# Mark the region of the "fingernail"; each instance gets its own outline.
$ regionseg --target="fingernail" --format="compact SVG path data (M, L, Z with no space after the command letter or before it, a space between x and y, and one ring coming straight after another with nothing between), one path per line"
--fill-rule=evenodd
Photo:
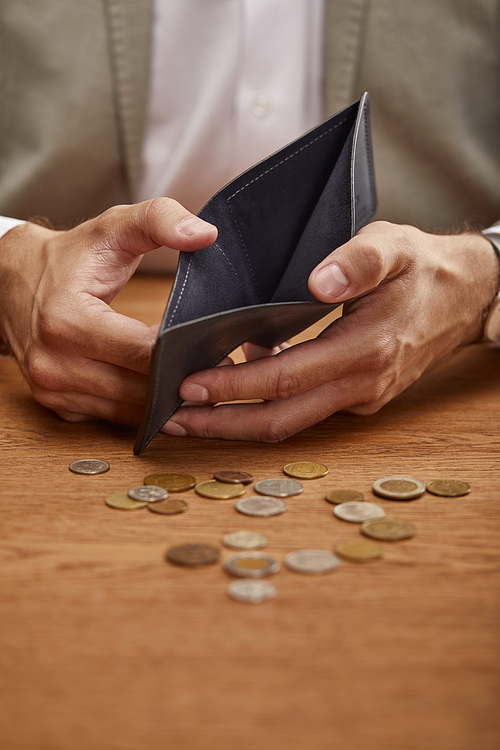
M204 387L198 384L190 383L182 386L179 392L182 399L186 401L197 402L203 402L209 400L209 394L208 390Z
M187 431L180 424L176 422L171 419L161 428L161 431L166 434L173 436L181 436L179 437L187 436Z
M335 299L343 294L349 284L348 280L341 268L336 264L328 264L317 271L313 278L313 283L321 294Z
M206 230L210 225L203 220L195 216L184 218L178 225L178 231L182 234L186 236L192 236Z

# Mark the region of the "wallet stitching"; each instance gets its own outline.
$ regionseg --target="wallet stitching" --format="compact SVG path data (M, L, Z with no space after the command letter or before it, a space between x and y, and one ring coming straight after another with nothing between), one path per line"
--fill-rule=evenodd
M167 326L171 324L175 316L177 311L186 286L187 281L193 260L193 256L191 256L188 265L186 273L182 287L179 293L179 296L175 307L168 321ZM218 244L214 242L213 246L217 248L233 271L240 286L243 292L245 292L245 289L240 278L237 270L229 258Z
M194 255L191 255L186 272L182 287L180 291L178 299L175 307L167 323L167 327L170 325L176 313L178 308L186 286L187 280L189 275L193 260Z
M239 275L238 271L232 263L230 259L224 252L220 246L216 243L214 243L214 247L216 247L223 256L227 262L231 267L241 288L244 293L246 292L245 288L242 283L242 281Z
M334 125L307 143L302 145L299 149L270 167L259 175L255 177L240 188L227 198L227 204L231 212L235 226L239 235L244 253L247 259L254 284L260 299L262 299L262 295L259 288L252 263L245 244L244 238L230 202L241 192L264 176L294 157L330 133L334 130L350 120L354 119L352 114Z
M246 189L247 187L278 167L321 139L338 127L350 120L355 119L352 115L337 123L327 130L322 133L312 140L302 146L293 153L286 157L269 168L256 177L251 180L236 191L227 199L228 202L234 198L239 193Z

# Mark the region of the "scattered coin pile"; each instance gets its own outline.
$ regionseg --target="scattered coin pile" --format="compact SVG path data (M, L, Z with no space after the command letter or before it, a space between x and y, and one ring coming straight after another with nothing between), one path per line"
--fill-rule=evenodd
M287 476L260 480L254 483L256 495L244 496L247 486L253 482L253 476L249 472L228 470L213 472L213 479L197 483L195 478L188 473L170 472L152 474L145 477L143 485L115 493L104 500L109 507L121 510L134 510L146 508L152 512L165 515L182 513L188 510L188 503L178 498L171 498L168 494L183 492L193 488L199 496L213 500L237 499L234 506L239 513L252 516L268 517L285 513L288 508L284 499L299 495L305 490L300 480L320 479L328 474L327 467L319 463L304 461L285 465L282 472ZM385 550L379 541L392 542L410 539L417 531L410 521L387 518L384 509L376 503L365 501L363 493L354 489L334 489L327 490L324 499L333 505L333 515L343 521L360 524L361 538L338 544L334 550L310 549L293 550L285 555L283 562L288 570L307 575L325 574L339 569L342 558L356 562L367 562L381 558ZM222 564L224 571L238 579L228 586L228 595L238 601L259 603L275 598L277 593L274 585L261 579L276 574L281 568L280 563L269 554L257 551L267 546L268 540L263 534L249 531L238 531L225 534L221 543L231 550L243 550L226 558ZM464 481L453 479L434 480L426 483L416 477L393 475L373 481L372 492L380 497L395 501L410 501L421 497L425 492L444 497L460 497L468 494L472 488ZM207 544L190 543L171 546L166 553L166 560L170 563L187 567L196 567L218 562L221 556L219 547ZM104 460L84 459L70 463L69 470L76 474L95 475L109 471L110 465Z

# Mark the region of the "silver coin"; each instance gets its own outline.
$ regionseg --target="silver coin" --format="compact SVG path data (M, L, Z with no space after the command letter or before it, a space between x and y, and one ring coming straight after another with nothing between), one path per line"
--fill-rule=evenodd
M106 461L94 459L83 459L74 461L69 466L69 470L76 474L89 475L95 475L107 472L110 468L110 464Z
M235 504L236 510L246 515L264 517L276 515L283 513L287 511L287 505L282 500L273 497L257 496L251 496L238 500Z
M286 478L275 478L271 479L260 480L254 484L254 489L260 494L275 497L287 497L301 493L304 488L301 482L294 479Z
M307 574L322 574L333 571L341 565L341 560L337 555L325 550L311 549L295 550L287 554L284 559L285 566L292 571Z
M168 492L163 487L152 485L143 485L129 489L127 495L134 500L144 501L151 503L167 499L168 497Z
M259 580L252 580L244 579L231 582L228 587L227 592L230 597L238 601L257 604L271 599L275 598L277 593L275 588L270 582Z
M277 573L280 569L280 564L271 556L263 553L253 552L242 552L229 557L223 562L223 567L225 571L234 576L245 578L262 578Z
M239 531L226 534L222 539L224 546L235 549L258 549L266 546L268 542L267 538L263 535L252 531Z
M385 517L385 512L382 507L374 503L362 501L363 502L353 501L336 505L333 511L334 515L343 520L357 523L361 523L367 520L377 519Z
M426 484L421 480L415 477L400 475L394 475L385 477L375 481L372 486L373 493L385 498L395 500L409 500L418 498L426 491Z

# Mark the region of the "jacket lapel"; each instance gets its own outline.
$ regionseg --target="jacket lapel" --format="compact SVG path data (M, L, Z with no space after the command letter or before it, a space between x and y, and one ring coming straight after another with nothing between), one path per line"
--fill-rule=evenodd
M346 107L359 97L358 76L364 33L370 6L370 0L325 0L324 33L324 113L326 117Z
M103 0L108 28L109 45L114 82L115 100L118 122L118 129L123 159L126 166L129 189L132 200L136 194L141 167L141 154L143 134L148 101L152 12L152 0Z

